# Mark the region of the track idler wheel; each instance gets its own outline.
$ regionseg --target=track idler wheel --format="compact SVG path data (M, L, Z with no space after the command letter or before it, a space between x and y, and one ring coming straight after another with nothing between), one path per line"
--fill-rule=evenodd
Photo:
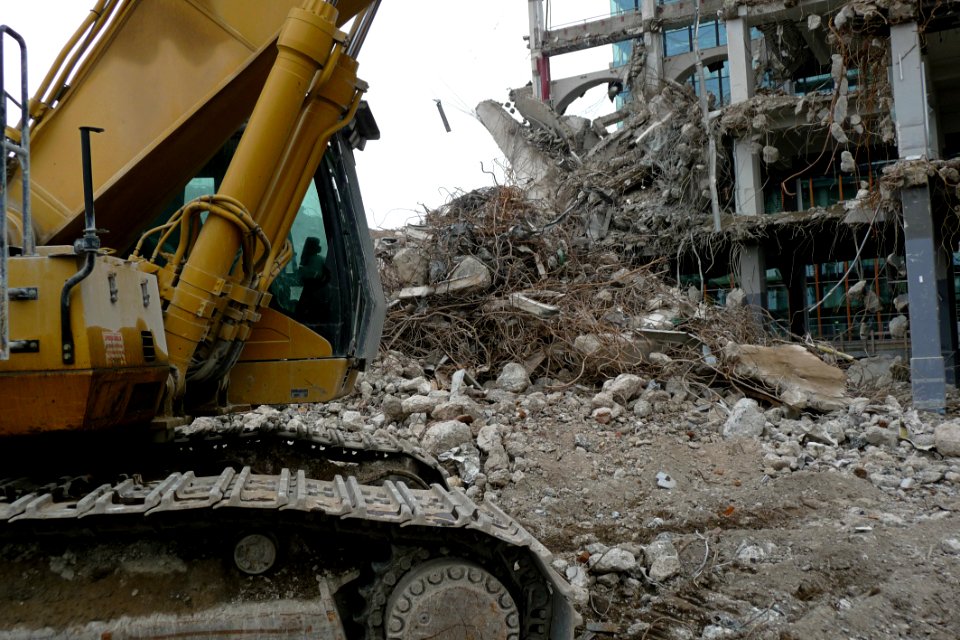
M264 533L254 532L242 536L235 543L233 551L233 560L235 565L242 573L253 576L266 573L273 569L278 559L279 551L277 540L273 537Z
M390 592L383 614L384 633L387 640L518 640L520 636L520 615L516 604L508 591L498 579L476 564L452 558L437 558L412 567Z

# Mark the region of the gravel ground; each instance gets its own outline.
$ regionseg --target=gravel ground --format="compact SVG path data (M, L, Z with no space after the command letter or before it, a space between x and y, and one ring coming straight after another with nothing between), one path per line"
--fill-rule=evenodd
M340 420L356 409L395 433L417 439L443 460L471 493L495 500L555 552L555 566L568 577L579 595L578 606L588 624L584 637L647 638L858 638L957 638L960 616L954 604L960 594L960 458L942 454L956 451L956 402L944 416L910 410L907 385L893 385L868 397L852 398L847 409L825 414L795 414L781 407L764 407L734 392L699 389L703 398L678 379L659 381L625 375L608 381L604 390L578 388L554 389L547 380L529 386L505 376L484 391L469 389L454 394L432 389L415 364L398 357L389 357L360 384L361 396L353 407L326 407L324 420ZM446 421L457 411L475 438L449 453L446 432L463 432Z

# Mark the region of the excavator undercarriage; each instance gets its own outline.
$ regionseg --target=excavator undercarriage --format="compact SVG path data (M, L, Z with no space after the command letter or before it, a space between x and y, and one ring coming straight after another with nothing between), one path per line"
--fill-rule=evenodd
M336 638L570 638L577 619L566 599L565 585L549 566L549 554L517 522L489 503L475 504L459 490L411 489L402 482L385 481L381 486L361 485L352 475L323 482L286 467L275 475L256 474L246 467L201 477L188 470L150 481L137 476L98 485L55 480L42 485L24 479L0 480L0 517L3 546L0 578L0 616L4 621L3 638L160 638L179 637Z

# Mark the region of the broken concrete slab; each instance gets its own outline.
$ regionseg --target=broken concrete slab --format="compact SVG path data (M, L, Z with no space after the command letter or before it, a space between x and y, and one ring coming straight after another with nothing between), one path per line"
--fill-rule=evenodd
M587 334L577 336L574 341L574 347L583 359L585 368L592 370L601 370L610 365L614 365L618 368L640 365L647 359L653 349L653 344L646 338L635 336L629 332L617 333Z
M553 196L556 189L557 171L554 163L534 145L527 141L523 134L521 124L512 118L497 101L487 100L477 106L476 111L481 123L485 126L508 160L518 182L525 187L527 197L531 200L545 199Z
M775 396L795 409L812 409L820 411L832 411L844 408L850 403L846 393L846 376L842 370L824 362L801 345L789 344L770 347L754 345L738 345L730 341L723 350L724 357L733 367L733 374L772 390Z
M493 300L484 305L483 310L490 312L508 310L522 312L542 318L551 318L560 315L560 308L555 306L542 303L520 293L513 293L503 299Z
M899 356L876 356L860 359L851 365L847 371L847 377L850 384L859 389L883 389L890 386L895 381L894 368L903 366L903 359Z
M397 296L400 300L425 297L433 295L444 295L456 293L467 294L486 290L492 285L492 276L489 269L481 262L472 256L468 256L462 260L450 275L450 278L434 285L430 285L402 288Z
M514 91L510 93L514 105L523 117L535 128L543 128L552 132L567 142L570 146L572 151L580 155L588 151L599 142L600 138L592 128L592 123L589 119L577 116L565 116L559 114L546 104L518 91Z
M420 248L416 247L404 247L396 252L391 261L402 287L427 285L429 261Z

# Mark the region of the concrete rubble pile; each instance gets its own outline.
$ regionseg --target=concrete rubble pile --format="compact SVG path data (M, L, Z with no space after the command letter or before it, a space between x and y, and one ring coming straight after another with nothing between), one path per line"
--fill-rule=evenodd
M427 215L424 224L407 228L379 240L378 249L389 302L384 345L417 359L442 381L461 368L474 383L489 381L508 362L518 363L527 374L548 379L550 385L602 383L606 378L627 372L657 375L663 372L718 384L740 384L800 409L833 410L844 396L835 394L837 376L844 374L799 346L788 353L779 348L781 366L768 371L756 367L738 345L754 345L751 358L761 358L769 340L751 310L735 303L738 297L731 294L728 308L702 302L699 291L668 286L660 263L642 264L608 248L598 248L577 235L577 223L560 223L545 229L539 212L516 188L496 188L470 193ZM808 360L826 370L827 389L800 389L788 379Z
M706 144L697 99L689 87L671 83L650 100L631 102L619 127L609 132L602 118L592 122L582 117L559 115L548 106L527 96L524 90L513 91L506 107L490 100L480 104L476 112L510 162L515 180L540 209L569 221L567 227L576 230L579 237L593 245L646 255L670 255L676 250L677 240L709 223L709 188L702 150ZM514 119L510 111L523 118L521 123Z
M943 517L960 507L960 422L904 408L895 395L852 398L824 415L798 412L784 404L767 408L733 388L721 392L664 370L657 376L613 374L597 389L576 384L557 391L546 377L531 379L520 362L506 363L483 386L473 385L463 369L444 379L418 360L390 350L360 378L354 397L325 405L292 405L280 408L263 407L245 415L199 419L226 429L251 430L267 424L297 424L318 428L334 427L370 433L381 431L416 443L447 467L452 485L462 486L470 497L493 499L553 548L556 568L572 582L594 637L727 638L751 629L764 630L763 638L795 637L778 635L817 599L800 589L777 595L777 606L757 602L742 586L725 591L723 585L739 577L797 571L804 577L803 563L818 561L787 533L749 522L782 510L802 510L831 541L839 535L864 540L916 524L941 526ZM929 553L948 558L960 555L960 539L938 530ZM907 386L893 381L886 390L903 397ZM824 487L828 481L849 489L850 496ZM843 512L835 519L827 515L827 502ZM851 590L843 596L852 604L862 595ZM790 489L792 481L823 489Z
M478 106L478 115L507 155L519 186L485 188L466 194L427 214L421 223L378 237L378 252L389 303L384 345L417 359L442 382L460 368L474 384L491 380L506 362L518 363L528 375L545 378L548 385L597 384L620 373L675 376L724 389L731 385L760 399L784 404L794 410L832 411L846 406L842 371L821 360L815 347L775 345L754 312L742 306L742 291L731 291L725 309L705 302L699 289L684 290L668 284L667 260L650 256L673 255L710 221L702 153L705 140L695 95L687 86L669 84L653 99L632 101L621 127L612 132L583 118L561 115L517 90L506 107L490 100ZM762 113L729 111L725 127L735 127L737 113L750 126L761 127Z

